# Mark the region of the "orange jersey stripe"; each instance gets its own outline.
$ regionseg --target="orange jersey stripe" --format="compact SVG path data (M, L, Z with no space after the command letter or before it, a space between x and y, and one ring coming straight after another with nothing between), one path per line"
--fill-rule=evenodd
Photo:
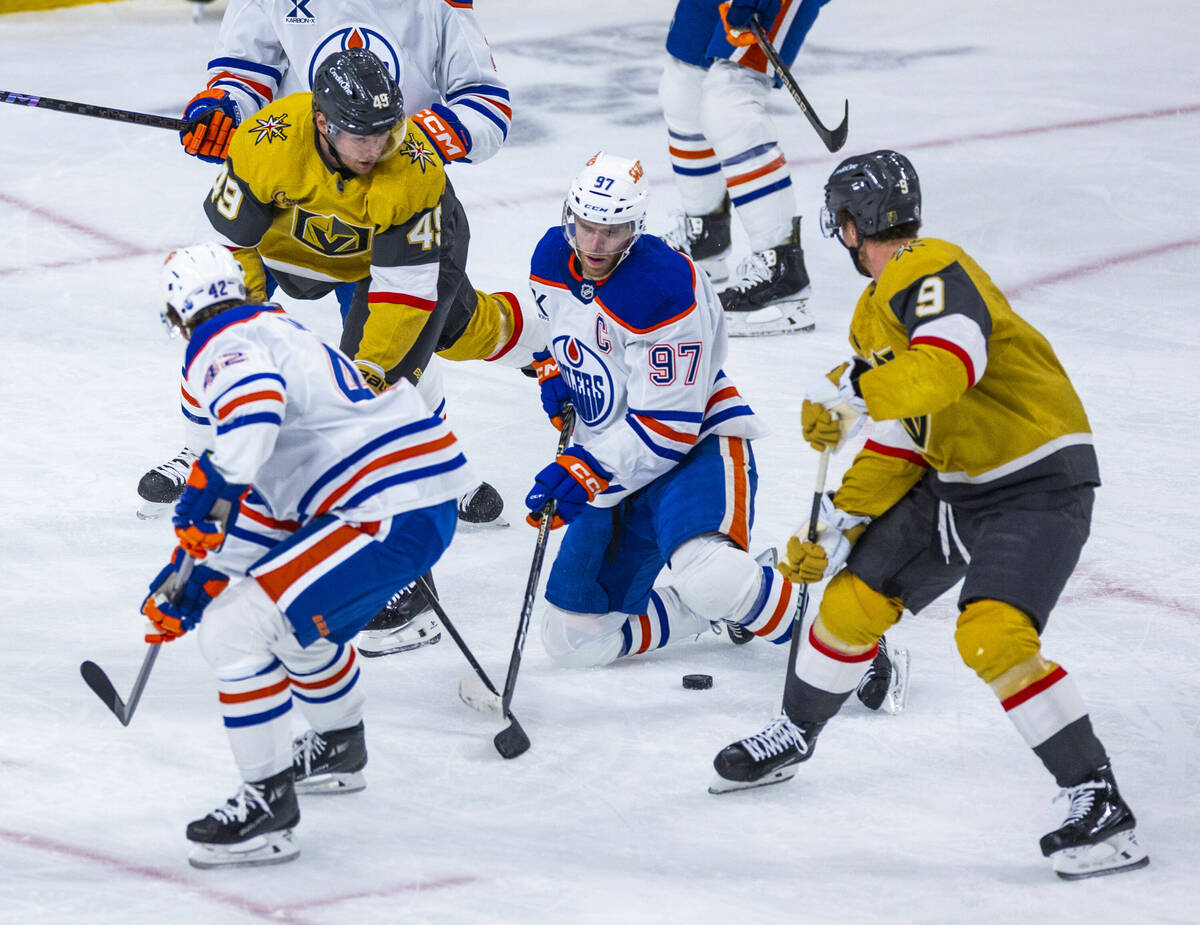
M648 429L669 439L691 445L697 441L698 435L682 432L669 427L656 419L638 414L634 414L635 418Z
M438 451L452 445L455 441L454 433L447 433L443 437L380 457L361 469L324 501L316 512L316 516L326 513L356 484L368 474L382 467L421 455Z
M284 400L282 393L271 391L259 391L234 399L217 412L217 419L223 421L236 408L248 403L263 400L273 400L283 404Z
M294 559L267 573L257 576L256 579L267 595L276 602L299 577L362 535L359 531L349 526L340 526L326 537Z
M711 396L706 406L706 413L710 410L717 404L723 401L740 396L735 387L729 386L718 391Z

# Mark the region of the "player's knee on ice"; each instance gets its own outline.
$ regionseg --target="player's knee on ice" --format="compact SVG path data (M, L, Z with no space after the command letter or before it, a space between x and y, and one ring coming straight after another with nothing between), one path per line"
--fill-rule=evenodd
M740 622L749 615L759 598L763 579L762 567L747 553L722 534L707 534L684 542L673 552L670 560L671 584L685 606L710 622L725 620Z
M578 668L600 667L611 663L620 655L623 645L621 629L628 615L614 612L605 614L584 614L567 611L548 603L542 619L542 640L545 651L552 660L563 667Z

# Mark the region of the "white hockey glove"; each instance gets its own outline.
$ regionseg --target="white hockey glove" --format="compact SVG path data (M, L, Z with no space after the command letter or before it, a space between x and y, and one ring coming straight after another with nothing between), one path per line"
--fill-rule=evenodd
M856 434L863 424L863 417L868 411L858 389L857 381L860 375L872 368L864 359L854 357L823 376L809 387L805 395L801 413L803 437L813 448L820 452L826 449L835 450Z
M868 517L849 514L834 506L830 496L822 495L815 542L808 540L809 523L805 522L788 541L786 558L776 566L786 577L797 583L815 583L835 573L845 564L853 545L870 521Z

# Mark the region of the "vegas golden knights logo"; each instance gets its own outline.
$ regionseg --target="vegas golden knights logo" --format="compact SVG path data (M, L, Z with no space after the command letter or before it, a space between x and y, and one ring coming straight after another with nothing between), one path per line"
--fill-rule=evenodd
M349 224L335 215L320 215L296 208L292 236L307 247L323 255L333 257L349 257L369 251L372 245L372 229Z

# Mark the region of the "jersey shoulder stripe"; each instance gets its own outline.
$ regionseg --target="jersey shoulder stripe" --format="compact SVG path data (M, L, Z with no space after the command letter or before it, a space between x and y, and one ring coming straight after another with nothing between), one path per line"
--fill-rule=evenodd
M193 332L188 342L183 369L184 379L188 377L191 365L196 358L213 339L222 333L239 324L243 324L261 315L282 315L285 311L280 307L268 303L269 307L255 304L247 304L226 311L200 324Z

